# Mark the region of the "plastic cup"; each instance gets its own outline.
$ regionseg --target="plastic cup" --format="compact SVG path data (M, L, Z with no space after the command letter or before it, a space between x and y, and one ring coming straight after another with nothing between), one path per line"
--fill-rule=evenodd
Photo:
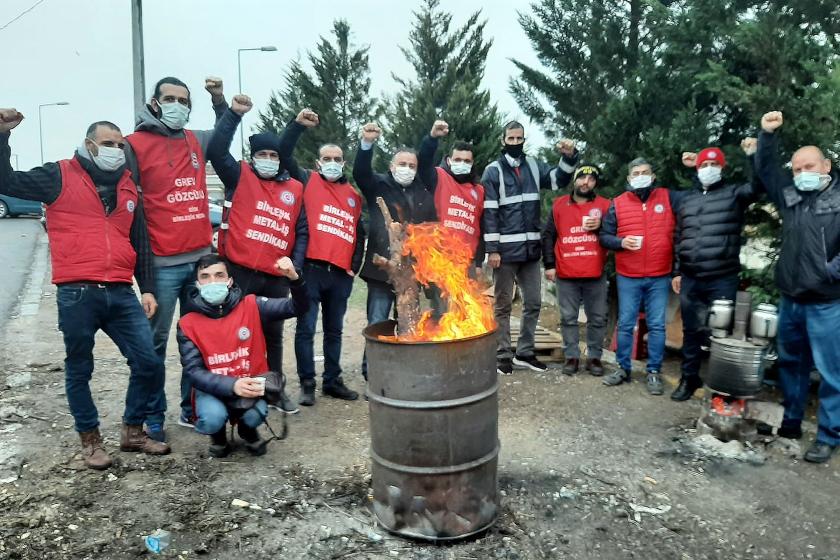
M258 384L259 384L260 388L260 395L264 395L265 393L265 385L266 381L265 377L255 377L251 379Z

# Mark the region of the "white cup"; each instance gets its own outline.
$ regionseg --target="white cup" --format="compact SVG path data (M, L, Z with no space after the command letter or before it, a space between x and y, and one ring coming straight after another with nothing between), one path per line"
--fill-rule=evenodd
M582 226L581 226L585 231L587 228L587 226L590 219L590 216L586 215L582 217Z
M638 248L641 249L644 237L645 236L636 235L638 236L631 236L634 238L638 245Z
M250 378L260 386L259 392L260 396L265 394L265 388L266 378L264 377L252 377L254 378Z

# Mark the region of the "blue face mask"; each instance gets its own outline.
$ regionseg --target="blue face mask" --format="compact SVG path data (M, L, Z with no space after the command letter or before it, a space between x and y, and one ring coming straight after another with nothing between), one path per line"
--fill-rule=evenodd
M216 282L200 285L198 286L201 297L210 305L219 305L224 302L229 292L227 282Z
M184 128L189 118L190 108L178 102L172 102L168 103L160 103L159 105L161 112L160 121L169 128L173 130L180 130Z
M794 177L794 184L797 189L803 191L812 191L819 190L827 186L831 179L830 175L824 175L816 172L804 171Z

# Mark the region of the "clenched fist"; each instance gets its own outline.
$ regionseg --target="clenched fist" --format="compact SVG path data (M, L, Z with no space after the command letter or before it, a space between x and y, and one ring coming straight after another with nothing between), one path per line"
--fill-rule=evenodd
M746 137L741 142L741 147L744 152L748 157L756 153L757 149L757 139L753 137Z
M692 168L696 167L697 153L693 152L683 152L682 157L682 162L685 167Z
M231 110L241 116L248 112L253 108L253 104L250 98L246 95L241 94L237 94L232 98L231 103Z
M208 76L205 80L205 89L214 97L223 96L223 81L221 78L213 76Z
M568 139L562 139L556 144L555 148L561 155L571 157L573 156L576 148L574 140Z
M783 114L779 111L771 111L763 115L761 121L761 126L764 131L770 133L774 133L783 123Z
M319 124L319 117L317 113L308 108L306 108L300 111L295 120L298 123L302 125L307 128L313 128Z
M25 117L14 108L9 108L7 109L0 109L0 133L8 132L20 124Z
M299 276L296 271L293 263L289 257L281 257L275 264L275 269L279 272L281 276L285 276L291 280L297 280Z
M436 120L430 132L430 136L434 138L438 138L443 137L448 135L449 131L449 126L447 122L442 120Z
M371 143L376 142L381 135L381 130L379 126L375 123L368 123L363 126L362 131L362 139L366 142Z

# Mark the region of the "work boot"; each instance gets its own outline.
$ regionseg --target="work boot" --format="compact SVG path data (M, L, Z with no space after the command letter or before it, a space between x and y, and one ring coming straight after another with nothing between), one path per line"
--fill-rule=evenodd
M101 435L98 428L85 432L79 432L82 446L82 453L85 465L90 469L99 470L103 470L109 468L112 464L112 460L104 448Z
M225 425L217 432L210 435L211 441L208 451L211 456L217 458L223 458L228 456L232 450L231 446L228 442L226 432L228 427Z
M166 442L167 434L163 423L146 423L146 433L148 437L156 441L161 442Z
M586 370L593 376L599 377L604 375L604 368L602 363L599 358L591 358L587 360L586 366Z
M247 451L254 456L262 456L266 454L268 441L261 438L257 429L248 426L241 421L238 425L238 432L240 437L244 440Z
M344 400L354 401L358 399L358 393L350 389L345 386L342 379L339 377L328 383L324 383L322 386L322 394Z
M679 385L670 396L671 400L680 402L689 400L699 388L701 388L703 384L699 377L695 375L691 375L682 377Z
M302 406L313 406L315 403L315 395L316 381L313 379L306 379L301 381L301 388L298 403Z
M797 440L802 438L803 434L801 427L801 423L796 422L787 424L783 422L781 427L777 431L777 436L788 439L795 439Z
M578 372L580 359L578 358L568 358L565 363L562 369L562 373L566 375L572 375Z
M813 463L824 463L830 460L837 447L820 441L815 441L805 453L803 457L805 461Z
M602 381L604 385L611 386L617 386L623 383L629 383L631 380L631 370L616 369L613 373L604 377Z
M144 431L142 425L130 425L123 422L121 430L120 450L126 452L142 452L151 455L165 455L171 452L170 446L165 443L152 440Z
M650 395L662 395L664 391L664 387L660 372L656 370L652 370L647 373L646 382L646 387Z

